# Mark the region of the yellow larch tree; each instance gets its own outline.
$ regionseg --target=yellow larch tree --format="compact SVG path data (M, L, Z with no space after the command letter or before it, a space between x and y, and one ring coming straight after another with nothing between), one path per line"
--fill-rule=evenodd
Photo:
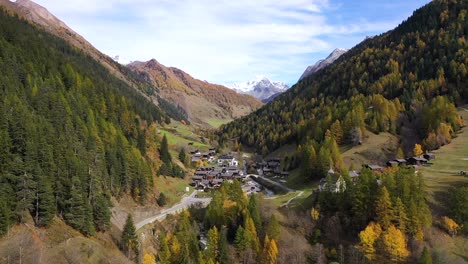
M370 222L366 228L364 230L360 232L359 237L360 241L358 247L363 253L367 259L371 260L375 259L375 254L376 250L374 245L377 240L380 236L382 232L382 228L381 227L378 223Z
M388 229L382 236L382 243L384 251L389 259L393 262L397 263L405 260L409 256L409 252L407 248L406 241L406 237L404 233L393 225L391 225Z

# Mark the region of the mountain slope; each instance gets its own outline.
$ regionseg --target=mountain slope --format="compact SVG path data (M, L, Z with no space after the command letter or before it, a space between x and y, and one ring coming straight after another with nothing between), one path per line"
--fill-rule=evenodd
M172 118L179 121L188 117L190 121L207 126L208 120L218 119L224 122L247 114L260 107L261 103L251 98L231 92L218 85L211 85L191 78L185 78L193 83L188 84L164 70L160 71L164 78L152 78L156 82L151 82L150 78L143 78L125 66L121 65L95 48L87 41L43 7L29 0L20 0L13 2L6 0L0 0L0 4L8 10L13 12L28 21L39 26L48 32L64 40L90 56L102 65L113 75L122 80L163 109ZM182 90L184 95L171 93L171 89Z
M466 41L468 30L466 19L467 1L434 1L417 10L410 18L395 29L379 36L367 39L346 53L339 61L303 80L273 101L250 115L222 127L219 133L221 141L238 136L242 143L254 147L263 154L269 153L284 144L295 142L302 144L308 139L313 139L317 142L323 142L329 128L339 143L357 142L366 128L376 133L388 131L394 134L412 130L413 142L407 142L405 148L423 139L427 150L449 142L452 135L449 131L456 131L462 124L452 104L468 99L467 70L466 66L468 45ZM320 143L314 146L318 154Z
M167 118L159 108L125 82L111 74L100 64L62 39L50 34L2 9L0 15L0 126L0 235L6 234L10 226L33 219L35 225L42 227L50 224L54 216L59 216L70 226L88 236L108 229L110 224L110 198L131 195L134 200L143 203L152 195L153 178L160 163L159 155L153 152L157 147L155 140L156 129L150 130Z
M255 110L261 106L261 102L250 96L239 94L226 87L219 85L211 84L207 82L195 79L188 74L179 69L171 67L166 67L153 59L147 62L134 62L128 65L139 77L147 81L157 88L157 94L181 108L187 115L191 122L206 126L211 119L228 120L243 116Z
M250 81L245 83L235 83L229 87L241 93L248 94L253 96L263 102L275 94L279 94L289 89L289 86L281 82L276 82L272 81L265 77L261 77L254 81Z
M314 65L308 66L304 72L299 79L299 81L324 68L336 61L336 60L348 51L348 49L343 49L337 48L325 59L317 61Z
M45 8L29 0L17 0L15 3L8 0L0 0L0 4L8 10L12 11L28 21L41 27L46 31L54 35L63 39L72 45L90 56L101 64L115 76L131 85L136 85L134 81L126 75L122 67L108 56L102 53L90 44L87 40L67 26L67 25L52 14Z

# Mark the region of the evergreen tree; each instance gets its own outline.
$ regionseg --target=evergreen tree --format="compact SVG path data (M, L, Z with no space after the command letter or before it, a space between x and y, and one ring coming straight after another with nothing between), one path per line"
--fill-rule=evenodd
M99 231L104 231L108 230L110 226L110 222L111 214L109 207L109 203L108 198L104 195L100 195L97 199L94 205L93 214L94 220L94 224L98 232Z
M181 148L178 156L179 160L184 164L188 163L187 162L187 158L186 153L184 148Z
M389 194L385 186L384 186L380 188L378 197L375 203L375 207L376 219L377 221L382 227L385 230L390 226L391 222L394 217L393 209Z
M238 254L241 255L243 254L247 247L247 243L245 235L245 231L243 227L240 225L237 229L234 241L235 246Z
M124 226L123 229L120 243L123 250L126 251L127 256L130 256L130 253L132 250L136 252L137 250L138 243L136 234L136 230L134 225L133 218L131 214L129 214L127 218Z
M172 159L170 154L169 151L167 138L165 134L164 135L161 141L160 148L160 158L162 162L167 164L172 162L171 161Z
M394 221L396 225L401 231L406 232L406 227L408 219L406 212L405 206L404 205L400 198L398 197L395 204L394 209Z
M74 228L79 230L83 232L85 227L86 213L84 201L82 194L81 183L76 175L72 179L72 187L71 185L69 196L66 202L66 206L65 211L64 218L67 223Z
M11 219L10 210L7 205L3 198L3 197L0 196L0 236L5 235L8 231L9 227L11 223Z
M165 206L167 203L167 199L166 195L162 192L161 192L157 200L158 205L161 206Z
M254 194L253 193L250 197L248 205L248 209L250 214L250 216L253 221L255 225L256 230L261 230L262 228L262 221L260 216L260 212L259 212L257 196Z
M206 259L214 262L218 257L219 251L219 234L218 230L215 225L214 227L209 230L207 234L208 241L207 246L207 248L205 252Z
M163 231L160 236L160 243L158 257L160 263L163 264L169 264L170 262L170 258L171 254L167 241L166 236Z
M35 213L35 219L36 225L41 226L48 226L52 220L55 214L55 207L53 193L50 183L46 177L42 177L38 181L37 186L37 190L35 199L34 203L35 207L34 209Z
M218 257L218 263L223 264L227 264L231 263L229 257L228 247L227 234L226 230L222 230L219 237L219 243L218 248L219 252Z

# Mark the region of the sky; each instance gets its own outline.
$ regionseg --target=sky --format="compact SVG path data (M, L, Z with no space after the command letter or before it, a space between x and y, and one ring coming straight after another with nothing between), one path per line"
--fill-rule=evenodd
M45 7L102 52L113 57L119 54L121 63L127 63L131 61L146 61L153 58L164 65L179 68L196 78L219 84L228 84L247 81L263 76L292 85L296 83L306 67L325 57L336 48L351 48L360 42L367 36L374 36L392 29L410 16L414 10L426 4L430 0L238 0L75 0L71 1L55 0L34 0L39 4Z

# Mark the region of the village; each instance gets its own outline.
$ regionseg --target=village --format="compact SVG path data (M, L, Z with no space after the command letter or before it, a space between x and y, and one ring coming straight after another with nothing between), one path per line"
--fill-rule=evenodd
M407 167L414 167L416 173L420 165L421 166L426 166L431 160L435 159L435 154L431 153L424 153L426 154L405 159L399 158L392 160L386 162L386 167L374 164L369 164L363 165L363 168L369 169L372 173L376 174L380 174L384 172L386 168ZM335 193L343 191L346 189L346 183L344 179L340 174L335 172L331 167L327 174L331 179L332 185L328 187L326 178L322 178L319 183L319 191L330 190ZM360 174L360 171L353 170L348 172L352 182L356 182ZM377 179L377 183L380 185L381 184L380 179Z
M215 148L211 148L206 152L201 152L197 149L190 151L192 164L197 167L192 177L192 181L190 185L195 187L195 189L207 191L219 188L224 181L231 182L236 179L243 184L242 188L245 193L260 192L265 189L263 186L250 178L247 172L247 164L245 160L242 161L242 168L240 168L240 163L238 155L232 153L224 154L217 154ZM280 178L280 182L285 183L285 178L289 176L289 173L281 170L281 158L271 158L264 161L260 161L251 165L256 172L255 176L262 176L276 178Z

